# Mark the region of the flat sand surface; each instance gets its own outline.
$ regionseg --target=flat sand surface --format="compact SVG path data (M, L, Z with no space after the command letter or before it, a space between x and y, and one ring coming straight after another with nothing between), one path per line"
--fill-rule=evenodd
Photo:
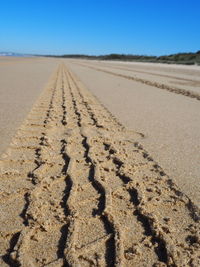
M181 134L178 130L172 131L173 123L160 122L166 117L165 110L162 118L162 108L170 105L169 110L174 110L174 115L170 117L177 121L182 110L182 104L178 108L178 103L187 103L184 115L195 111L199 106L198 94L185 90L163 86L160 82L153 85L151 81L148 85L142 81L121 76L112 69L101 71L78 65L87 63L64 61L68 64L58 64L56 59L34 59L31 63L35 76L39 76L35 67L43 78L37 80L37 91L30 85L33 94L26 97L30 111L16 132L16 127L8 126L14 132L12 141L1 156L0 169L0 266L57 266L179 266L200 266L200 260L200 215L199 210L192 198L182 190L181 185L174 183L175 177L171 176L160 166L165 160L165 153L160 153L156 159L152 155L155 147L160 146L160 140L156 135L155 142L143 131L139 131L137 123L131 127L126 127L133 119L133 114L138 117L143 111L143 124L148 124L149 134L156 132L149 122L154 113L157 107L158 133L167 129L169 142L172 134L177 139L176 150L179 146ZM39 88L43 83L44 76L53 68L54 72L43 89ZM23 72L31 68L28 61L16 62ZM119 119L124 118L123 125L118 121L118 114L123 114ZM108 110L99 102L98 97L110 109ZM96 88L94 92L98 98L91 93L94 89L93 82ZM128 123L129 116L124 116L128 111L131 119ZM33 98L37 98L32 107ZM195 138L192 144L198 144ZM22 64L27 64L23 71ZM140 105L144 107L138 111ZM148 152L152 146L152 153ZM21 94L26 92L21 89ZM20 96L19 87L17 91Z
M49 77L57 65L56 60L47 60L44 58L29 58L7 57L0 57L0 136L1 140L0 145L0 155L8 145L16 130L20 125L41 92L44 86L47 82Z

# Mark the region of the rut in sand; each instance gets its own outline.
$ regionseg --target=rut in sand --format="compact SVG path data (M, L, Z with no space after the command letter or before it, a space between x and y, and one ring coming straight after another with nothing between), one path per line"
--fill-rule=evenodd
M0 193L1 219L0 266L148 266L200 266L199 211L182 192L176 186L160 167L148 154L138 142L137 134L130 133L86 90L80 82L65 66L61 64L11 143L7 151L2 157L0 164Z
M196 92L190 90L182 89L184 88L179 88L165 84L149 80L131 75L131 76L118 73L108 70L103 68L95 67L92 65L84 64L75 62L77 63L75 64L92 69L109 74L114 76L123 78L144 84L170 92L177 94L180 94L190 98L193 98L197 100L200 100L200 94ZM137 71L137 70L133 72L141 73L145 73L146 72ZM114 69L117 69L128 70L123 68L118 68L114 67ZM182 78L181 78L182 81L186 79ZM170 77L168 76L164 75L166 76L164 77ZM177 77L174 79L178 79ZM162 77L164 76L162 75L161 75ZM190 82L192 81L190 80L189 80ZM197 82L196 82L197 84L199 83ZM160 75L155 75L158 76Z

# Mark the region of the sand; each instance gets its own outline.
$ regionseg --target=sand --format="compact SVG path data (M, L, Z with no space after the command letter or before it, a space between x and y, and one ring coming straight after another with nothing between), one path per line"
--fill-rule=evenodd
M187 195L180 191L174 182L151 156L141 144L143 139L142 134L124 127L98 100L83 84L75 74L64 64L60 64L15 135L5 153L1 156L0 167L0 199L1 219L0 246L0 266L182 266L199 266L200 262L199 210Z
M41 92L50 75L56 67L57 63L56 60L47 60L43 58L32 58L4 57L0 57L0 136L1 140L0 145L0 155L5 150L14 134L16 130L20 125L27 115L26 113L30 111L33 104L36 100Z
M143 134L144 138L141 142L153 157L165 169L166 173L170 175L178 185L182 191L189 195L196 204L200 207L200 124L200 106L198 89L199 91L200 86L191 86L191 90L183 85L181 80L175 80L180 84L174 84L174 79L167 79L165 76L172 76L177 78L200 81L200 67L196 66L179 66L144 63L109 63L92 61L66 60L67 65L72 69L91 92L96 95L101 102L119 119L121 123L127 127ZM144 74L129 71L121 70L121 68L136 69L136 71L153 73L151 80ZM157 74L164 75L166 81L161 80ZM117 68L120 64L120 69Z

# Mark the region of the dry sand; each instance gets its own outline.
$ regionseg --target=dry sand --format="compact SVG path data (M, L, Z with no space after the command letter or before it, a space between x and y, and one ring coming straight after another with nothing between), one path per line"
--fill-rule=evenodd
M52 60L41 58L30 58L0 57L0 136L1 140L0 145L0 155L8 145L16 130L20 125L41 92L50 75L56 67L57 64L56 60Z
M200 207L200 123L200 85L192 85L192 81L200 82L200 67L196 66L173 66L157 64L141 63L109 63L92 61L66 60L67 65L72 69L91 92L96 95L101 102L127 127L143 134L144 138L141 142L153 157L165 170L174 180L183 191L190 196L196 204ZM182 79L186 79L191 81L187 88L182 83ZM133 69L137 72L125 71L124 68ZM152 73L151 79L143 72ZM179 79L167 78L165 76L172 76ZM161 80L160 75L164 75Z
M83 85L73 73L62 64L53 75L26 119L20 127L7 150L2 156L0 163L0 199L1 219L0 246L0 266L181 266L200 266L199 210L185 194L180 191L173 181L141 145L141 134L126 129L115 119Z

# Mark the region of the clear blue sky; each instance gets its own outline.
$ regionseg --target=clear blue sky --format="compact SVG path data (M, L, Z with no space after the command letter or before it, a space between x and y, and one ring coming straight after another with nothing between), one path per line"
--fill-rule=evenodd
M89 54L124 53L157 55L200 50L200 0L0 0L0 51L9 51L29 53L58 54L84 53Z

